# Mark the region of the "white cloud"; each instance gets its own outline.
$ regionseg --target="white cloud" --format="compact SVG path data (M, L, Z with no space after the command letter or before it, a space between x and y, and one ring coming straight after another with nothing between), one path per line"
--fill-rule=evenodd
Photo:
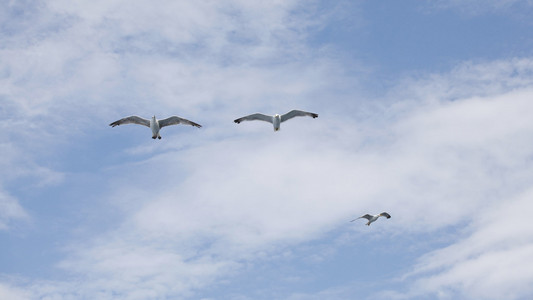
M472 222L469 229L470 234L456 243L445 248L434 251L424 256L416 267L413 275L422 275L415 282L413 293L433 293L472 299L522 299L532 295L533 272L528 263L533 257L533 247L532 230L527 215L533 208L531 203L532 189L515 197L504 199L499 203L472 215Z
M306 29L319 23L320 17L306 18L313 13L312 3L301 4L297 1L288 1L250 4L242 1L211 2L163 1L148 4L141 1L100 1L88 3L74 3L62 1L51 1L30 10L41 17L29 27L20 25L17 29L28 35L26 40L19 38L9 42L0 52L4 58L2 67L6 75L1 82L7 103L12 103L11 113L25 124L36 124L30 130L40 130L46 124L47 130L39 133L57 133L68 128L67 134L77 134L97 118L107 121L118 112L131 114L143 111L159 114L169 110L189 111L211 109L216 100L238 101L241 105L246 99L290 97L307 88L306 80L315 76L317 69L328 67L328 62L317 58L309 68L308 60L315 55L303 43ZM56 17L64 20L59 27L50 25ZM271 89L270 93L259 97L264 89ZM272 84L279 84L277 92L270 88ZM87 111L99 111L94 115L86 115ZM267 64L275 71L264 70ZM250 36L251 43L241 36ZM278 68L272 67L272 63L280 64ZM298 16L293 12L298 7Z
M30 299L31 294L23 289L16 287L11 286L11 285L0 282L0 298L4 299L21 300Z
M215 274L224 273L232 269L235 263L216 260L206 257L191 258L182 256L176 248L177 245L163 245L162 241L151 241L143 237L137 238L125 238L118 235L112 235L113 243L109 244L109 240L105 240L102 244L94 243L87 249L79 251L79 255L61 263L60 267L74 274L87 274L86 283L78 291L86 297L93 295L97 291L101 291L100 298L107 299L119 297L127 299L165 298L171 295L187 298L192 295L191 291L196 288L200 288L212 281ZM126 230L125 234L132 234Z

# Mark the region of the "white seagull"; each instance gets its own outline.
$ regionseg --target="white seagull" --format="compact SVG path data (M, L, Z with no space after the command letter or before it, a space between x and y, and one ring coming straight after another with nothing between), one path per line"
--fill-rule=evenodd
M276 114L272 116L259 113L252 114L235 120L233 121L238 124L243 121L247 121L258 120L265 121L273 124L274 131L279 131L281 122L283 122L295 117L300 116L309 116L313 118L317 118L318 114L314 113L297 110L293 110L283 115Z
M155 138L161 139L160 133L160 129L166 126L181 124L194 126L199 128L203 126L186 119L175 116L160 120L156 119L155 114L150 120L146 119L136 116L130 116L116 121L108 125L113 127L124 124L137 124L149 127L152 132L152 139L157 139Z
M377 215L374 215L366 214L360 217L350 221L351 222L353 222L358 219L363 218L367 219L368 221L366 225L369 226L370 226L371 223L375 221L381 216L383 216L387 218L388 219L392 217L386 212L383 212Z

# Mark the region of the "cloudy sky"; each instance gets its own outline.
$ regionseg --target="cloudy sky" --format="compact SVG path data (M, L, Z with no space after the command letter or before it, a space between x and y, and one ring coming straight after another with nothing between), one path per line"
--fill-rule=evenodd
M533 27L533 2L529 0L344 1L308 0L141 1L0 0L0 299L531 299L533 295ZM133 113L144 117L177 115L204 125L164 127L161 140L152 140L149 128L131 125L110 128L107 124ZM232 123L233 119L255 112L284 113L295 108L319 113L318 119L300 118L284 123L279 133L263 122ZM349 223L355 216L384 211L393 215L365 227L365 220Z

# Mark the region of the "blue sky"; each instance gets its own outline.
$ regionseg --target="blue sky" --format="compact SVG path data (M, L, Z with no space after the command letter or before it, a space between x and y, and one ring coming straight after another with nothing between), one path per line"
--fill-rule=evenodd
M525 299L533 297L533 227L528 217L533 211L533 37L533 2L513 0L365 1L137 1L4 1L0 3L0 299ZM204 127L175 126L163 128L161 140L152 140L148 128L130 125L111 128L107 124L133 113L144 117L177 115L200 123ZM232 123L234 119L254 112L285 113L293 108L319 113L318 119L300 118L284 123L279 133L263 122ZM366 227L363 222L348 222L359 215L384 211L393 216Z

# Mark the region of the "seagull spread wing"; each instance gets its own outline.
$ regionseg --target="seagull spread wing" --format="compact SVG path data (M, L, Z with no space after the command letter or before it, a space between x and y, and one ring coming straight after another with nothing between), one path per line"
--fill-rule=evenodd
M299 116L309 116L313 118L317 118L318 116L318 114L314 113L297 110L293 110L283 115L281 115L281 122L283 122L292 118Z
M349 222L352 222L358 219L363 218L364 218L370 221L373 216L368 214L366 214L358 218L352 220Z
M145 126L150 127L150 121L146 119L136 116L130 116L116 121L110 124L109 125L113 127L124 124L137 124Z
M166 126L181 124L189 125L194 126L199 128L203 127L201 125L186 119L175 116L171 116L171 117L164 119L158 121L160 129Z
M387 218L388 219L392 217L386 212L383 212L379 215L382 216L383 216Z
M260 113L256 113L234 120L234 122L238 124L243 121L247 121L258 120L265 121L271 123L273 123L272 118L272 116L265 115Z

